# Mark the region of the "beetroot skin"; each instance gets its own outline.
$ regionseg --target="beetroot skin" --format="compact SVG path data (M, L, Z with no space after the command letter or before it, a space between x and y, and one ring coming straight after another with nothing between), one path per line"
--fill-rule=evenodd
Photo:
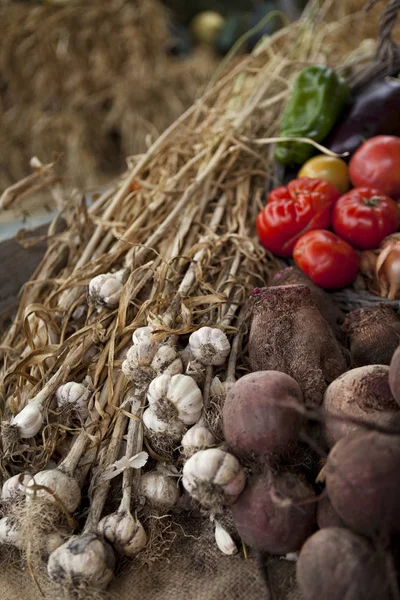
M306 405L313 407L319 406L322 402L324 393L328 385L348 368L344 351L335 337L330 327L317 308L308 287L304 285L288 285L254 290L252 297L252 320L249 341L249 358L252 371L275 370L284 372L295 379L302 389Z
M358 431L341 439L329 453L325 471L328 494L334 508L338 514L349 527L358 532L373 536L375 535L386 536L394 532L400 532L400 437L376 432Z
M394 598L391 593L385 567L384 559L381 554L377 553L366 539L346 529L334 527L329 527L318 531L308 539L302 548L296 566L297 581L304 600L389 600Z
M331 383L327 389L324 398L323 406L325 413L324 432L327 444L330 448L341 438L361 428L361 426L350 421L348 422L329 417L333 415L348 416L381 426L399 426L400 432L400 409L392 395L389 385L389 367L385 365L369 365L350 370Z
M272 279L270 286L280 286L290 284L302 284L307 286L310 290L311 294L316 306L322 315L331 327L335 335L340 341L344 341L344 336L342 326L345 316L329 294L324 290L315 284L305 273L295 266L289 266L276 273Z
M235 452L248 457L259 458L266 454L271 454L281 456L289 453L296 445L302 424L302 417L299 412L294 409L290 408L290 404L303 405L303 397L301 389L295 380L286 374L275 371L263 371L245 375L236 382L227 395L223 410L224 437Z
M317 524L320 529L331 527L346 527L343 521L339 516L333 507L331 502L328 496L326 495L318 501L317 510Z
M387 304L381 303L376 306L359 309L352 312L347 315L344 323L344 329L348 336L350 350L353 367L359 367L365 365L374 365L378 364L389 365L393 355L400 342L400 321L392 307Z
M299 550L304 541L310 536L315 526L316 502L310 502L297 507L296 503L313 498L314 492L302 477L288 472L278 475L267 472L253 477L232 508L232 512L235 524L240 535L244 542L254 550L279 555Z

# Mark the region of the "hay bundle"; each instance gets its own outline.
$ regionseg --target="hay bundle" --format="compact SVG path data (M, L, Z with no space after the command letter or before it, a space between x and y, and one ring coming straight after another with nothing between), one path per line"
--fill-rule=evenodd
M163 372L189 375L201 391L203 413L207 424L215 422L215 407L220 408L228 385L248 369L245 358L247 315L243 307L248 291L268 279L276 264L255 241L254 220L264 197L266 180L273 179L272 143L293 75L306 63L328 63L349 75L372 57L371 47L356 49L366 33L376 35L377 21L360 10L343 17L345 3L327 1L316 19L313 5L305 17L264 42L255 53L222 74L219 80L142 155L131 159L127 175L87 206L84 196L66 202L62 215L66 226L62 233L55 233L56 223L50 228L48 253L21 295L18 313L1 344L2 472L4 477L28 471L33 474L47 467L62 473L88 493L90 507L77 513L78 523L71 522L70 496L63 500L61 487L46 485L46 477L38 475L30 492L36 502L26 511L5 509L12 525L25 531L19 543L32 565L47 552L45 547L35 548L28 535L43 541L58 526L70 537L72 529L85 534L66 543L50 557L50 574L55 581L79 594L92 585L100 587L111 580L113 563L103 539L94 538L100 517L137 511L147 533L150 546L134 562L136 598L151 598L154 580L142 564L157 561L157 581L171 586L167 596L175 600L187 597L187 587L180 585L183 577L197 582L215 568L216 554L208 518L189 504L189 518L183 501L176 507L176 485L171 483L182 465L180 446L184 426L164 416L166 404L160 406L163 418L142 420L149 380ZM224 361L213 365L198 359L188 341L189 334L205 326L224 331L223 348L230 350ZM240 566L239 560L218 570L225 593L254 598L260 597L260 582L248 587L249 565ZM89 398L87 411L81 421L58 402L59 387L67 382L82 385L79 397ZM77 572L78 566L60 558L61 549L71 554L71 543L84 556L89 545L98 544L100 569L94 573ZM36 434L20 439L24 431L12 418L25 406L32 407ZM148 478L130 467L142 468L146 460L143 449L150 455L145 469L154 477L163 478L163 493L149 492ZM216 596L207 579L201 589L191 589L196 600ZM159 558L174 543L172 566ZM53 526L46 509L49 494L55 504ZM184 549L189 547L194 566L189 564ZM107 521L100 529L104 536L111 522ZM24 526L18 523L18 515L23 514ZM122 503L115 502L121 489ZM141 513L143 496L147 501Z
M199 52L184 60L167 56L167 12L158 0L102 0L94 2L76 1L60 8L44 4L16 3L0 8L0 21L2 25L2 39L0 54L0 190L28 174L30 156L36 155L48 163L58 152L64 155L63 171L68 182L74 186L95 184L112 174L119 174L124 167L124 156L144 151L150 139L154 139L193 102L199 89L214 69L214 60L207 53Z

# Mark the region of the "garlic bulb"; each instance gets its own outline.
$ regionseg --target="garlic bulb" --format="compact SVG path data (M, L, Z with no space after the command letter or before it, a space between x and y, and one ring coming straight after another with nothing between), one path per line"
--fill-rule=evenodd
M246 476L244 471L236 457L219 449L208 449L204 450L200 450L187 460L183 468L183 477L182 481L185 488L188 492L206 508L219 508L223 505L233 504L244 488L246 481Z
M69 382L57 388L56 395L57 404L60 408L68 406L73 407L74 411L80 416L83 421L89 416L88 405L89 400L92 394L92 390L87 386L81 383Z
M151 383L149 387L147 396L150 408L158 418L166 422L178 420L187 425L196 423L200 417L203 407L203 401L201 391L193 379L186 375L179 374L171 376L166 373L155 378Z
M140 477L138 488L138 494L144 496L151 506L157 507L168 510L175 505L179 497L179 489L176 481L174 478L156 471L146 473Z
M209 429L205 426L203 418L201 420L189 429L187 431L183 437L181 443L185 455L193 454L193 452L200 449L209 447L216 443L215 438Z
M193 332L189 338L189 343L193 356L206 365L215 365L215 366L224 364L230 352L230 344L226 335L222 330L205 326L194 332Z
M142 418L144 424L149 431L158 434L163 434L169 437L173 440L179 441L181 439L183 432L183 424L176 420L168 422L168 423L159 419L149 407L144 412Z
M228 532L219 522L215 520L215 540L218 547L224 554L229 555L235 555L238 551L237 546Z
M151 347L148 345L134 344L128 351L126 358L122 364L122 370L126 377L132 381L139 387L147 387L154 377L163 373L174 375L182 372L182 361L177 351L171 346L167 344L157 347Z
M115 558L114 553L110 545L102 541L96 534L90 533L86 533L80 536L74 536L67 541L50 554L47 567L47 571L50 578L55 582L65 586L78 587L82 587L86 586L94 589L101 590L106 588L112 579L115 562Z
M147 535L140 521L136 519L128 512L120 512L111 513L99 521L98 529L98 533L104 537L108 542L112 543L117 551L121 554L129 556L134 556L146 546L147 540Z
M19 531L17 527L11 521L9 517L5 517L0 520L0 543L9 544L14 546L20 549L21 543L21 536Z
M1 493L1 498L3 501L7 501L15 499L18 495L24 493L25 487L30 480L32 476L28 474L17 474L4 482Z
M28 439L34 437L40 430L43 424L43 418L41 404L33 400L26 405L15 417L13 417L10 424L18 429L19 437Z
M124 286L121 275L121 271L114 273L109 273L101 274L92 278L89 284L89 297L96 305L111 308L117 306L119 303L120 297Z
M32 502L37 498L51 502L57 502L57 498L64 505L65 509L72 513L76 510L80 503L81 497L80 488L76 480L58 469L52 469L50 470L44 470L39 472L31 478L27 485L25 492L27 501ZM50 491L43 489L36 489L36 486L42 486Z

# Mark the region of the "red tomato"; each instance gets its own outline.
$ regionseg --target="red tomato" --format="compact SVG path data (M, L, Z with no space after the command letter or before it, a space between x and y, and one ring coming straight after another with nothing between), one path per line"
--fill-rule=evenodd
M338 189L328 182L316 179L306 178L300 178L290 182L287 186L280 186L270 193L265 208L257 215L256 224L258 235L261 242L267 249L278 256L291 257L297 239L306 232L313 229L325 228L330 227L332 206L340 196Z
M351 159L349 165L349 172L351 181L355 187L371 187L379 189L383 193L396 199L400 198L400 137L383 135L374 137L365 142L354 154Z
M384 238L397 230L400 218L400 211L395 201L373 188L362 187L353 189L341 197L336 203L333 210L332 223L334 231L345 240L356 247L365 250L377 248Z
M322 230L315 230L307 233L298 240L294 249L293 256L298 267L316 284L323 288L330 290L339 289L348 286L355 280L358 270L359 258L355 250L346 242L330 231Z

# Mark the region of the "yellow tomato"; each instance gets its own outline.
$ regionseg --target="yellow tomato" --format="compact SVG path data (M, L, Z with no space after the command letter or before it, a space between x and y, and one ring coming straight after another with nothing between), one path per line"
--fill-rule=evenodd
M307 177L319 179L326 181L336 186L342 194L346 193L349 189L350 185L348 167L346 163L342 159L323 155L319 155L310 159L303 165L298 174L298 177Z

